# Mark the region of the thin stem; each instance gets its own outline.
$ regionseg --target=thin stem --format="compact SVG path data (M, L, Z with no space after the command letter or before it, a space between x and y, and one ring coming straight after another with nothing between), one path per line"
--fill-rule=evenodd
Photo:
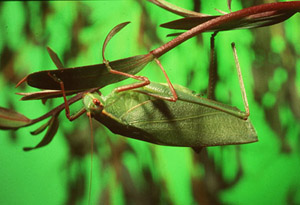
M174 39L154 50L150 51L153 55L157 58L166 53L170 50L196 35L211 29L216 28L216 27L230 22L236 20L252 15L264 12L273 11L300 11L300 1L292 1L290 2L281 2L265 4L251 7L247 8L220 16L199 25L191 29L180 35Z

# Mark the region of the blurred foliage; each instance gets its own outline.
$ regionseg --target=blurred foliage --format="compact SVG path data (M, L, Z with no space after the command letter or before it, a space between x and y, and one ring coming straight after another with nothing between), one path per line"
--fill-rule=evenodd
M95 138L95 155L93 165L92 204L296 204L300 203L299 159L300 143L300 111L298 103L300 102L300 31L298 14L285 22L274 26L258 29L220 32L216 38L216 55L218 70L218 78L216 97L219 101L243 108L230 42L235 41L244 78L251 114L251 119L259 137L259 143L238 146L210 147L197 154L191 149L159 146L114 135L99 123L94 122ZM75 66L92 64L101 62L101 47L105 37L111 28L124 21L133 22L111 41L107 48L106 57L110 60L142 54L161 45L169 40L165 36L171 31L157 27L162 23L173 20L179 17L143 0L121 0L117 1L58 2L54 1L32 2L0 2L0 23L2 27L0 31L0 106L11 108L31 118L38 117L63 100L59 99L49 102L44 106L39 101L21 102L15 92L27 92L35 90L26 86L15 89L15 84L28 73L46 69L56 69L51 61L46 50L47 45L59 54L66 66ZM50 144L44 148L24 153L22 147L35 144L40 140L28 133L34 128L21 129L16 132L0 131L1 137L1 164L0 179L2 187L0 194L0 204L87 204L90 163L90 132L87 118L83 117L71 123L61 114L58 133ZM173 83L180 84L204 94L208 84L209 50L209 32L191 39L163 56L161 60ZM214 8L227 11L227 2L223 0L208 1L188 0L184 1L170 0L175 5L209 14L218 14ZM164 82L164 78L153 62L141 74L157 82ZM269 0L241 1L232 1L232 11L243 8L269 2ZM112 85L102 90L105 95L118 85ZM77 105L71 109L75 110L82 105ZM119 84L127 84L128 80Z

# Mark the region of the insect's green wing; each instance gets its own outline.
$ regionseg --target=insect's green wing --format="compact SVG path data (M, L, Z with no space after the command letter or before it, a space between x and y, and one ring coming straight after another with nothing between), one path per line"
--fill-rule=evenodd
M174 85L174 87L178 96L178 100L197 104L205 106L222 111L245 120L246 113L241 111L238 109L234 107L227 105L223 104L219 102L207 99L195 94L195 92L183 86L179 85ZM137 92L148 93L165 96L171 96L172 94L169 89L167 84L166 84L151 82L152 83L148 85L143 87L136 90Z
M257 141L257 135L250 121L241 119L230 114L192 102L187 102L179 100L175 103L161 100L137 92L127 91L119 94L115 93L107 97L102 114L94 116L97 120L109 128L113 132L128 137L163 145L191 147L197 147L223 145L248 143Z

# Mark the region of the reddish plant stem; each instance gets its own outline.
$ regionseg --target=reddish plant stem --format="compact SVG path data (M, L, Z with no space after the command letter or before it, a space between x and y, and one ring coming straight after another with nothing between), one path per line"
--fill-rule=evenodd
M213 19L208 21L193 28L189 30L170 41L156 49L149 51L157 58L166 53L170 50L196 35L206 31L214 28L223 24L229 23L232 21L240 19L248 16L271 11L300 11L300 1L289 1L291 2L286 2L270 3L251 7L247 8L234 12L229 13Z

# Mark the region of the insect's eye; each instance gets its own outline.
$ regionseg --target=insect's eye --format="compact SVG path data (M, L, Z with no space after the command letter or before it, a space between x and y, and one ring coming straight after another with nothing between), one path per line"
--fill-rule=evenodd
M101 103L100 102L98 99L94 98L93 100L93 104L97 106L100 106Z

